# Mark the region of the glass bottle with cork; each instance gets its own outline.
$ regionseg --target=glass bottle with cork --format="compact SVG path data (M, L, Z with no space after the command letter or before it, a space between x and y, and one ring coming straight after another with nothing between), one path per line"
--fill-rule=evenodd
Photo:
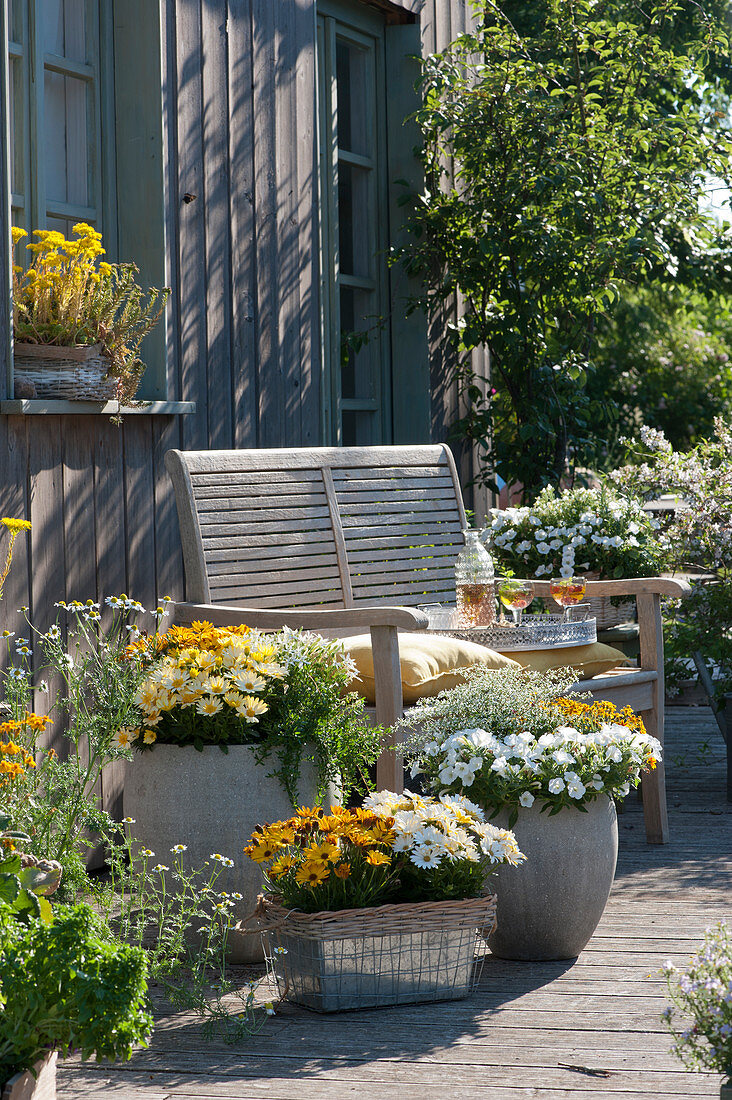
M494 580L494 566L490 555L480 540L480 530L463 530L465 545L458 555L455 566L457 620L460 627L485 627L493 625L496 619Z

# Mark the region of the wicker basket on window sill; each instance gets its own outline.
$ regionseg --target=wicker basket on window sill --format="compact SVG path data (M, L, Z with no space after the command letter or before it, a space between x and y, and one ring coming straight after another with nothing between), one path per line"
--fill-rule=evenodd
M102 354L102 344L69 347L24 343L16 343L14 350L14 371L15 383L14 396L18 398L55 399L108 402L117 398L117 378L109 376L110 360Z
M597 619L597 631L604 630L636 620L637 614L636 603L633 597L623 598L615 605L611 596L588 596L583 600L583 605L588 604L590 608L589 616ZM599 573L590 572L584 575L587 581L596 581L602 579Z

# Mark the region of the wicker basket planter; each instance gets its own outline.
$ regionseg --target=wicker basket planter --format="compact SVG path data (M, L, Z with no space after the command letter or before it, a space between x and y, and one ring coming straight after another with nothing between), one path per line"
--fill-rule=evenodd
M15 396L20 397L34 397L40 399L59 399L85 401L107 401L116 399L117 393L117 378L107 376L111 363L101 352L101 345L70 347L17 343L14 350Z
M616 605L612 602L613 598L605 596L588 596L583 600L583 605L589 605L589 615L596 619L597 631L606 630L622 624L635 621L637 616L636 603L634 598L623 599ZM602 579L598 573L587 573L586 580L598 580Z
M483 957L476 962L476 943L488 935L495 923L496 895L486 895L476 899L396 905L310 914L285 909L269 898L260 896L257 913L267 946L265 950L269 971L276 981L280 995L297 1004L323 1013L392 1005L460 999L469 995L478 979Z

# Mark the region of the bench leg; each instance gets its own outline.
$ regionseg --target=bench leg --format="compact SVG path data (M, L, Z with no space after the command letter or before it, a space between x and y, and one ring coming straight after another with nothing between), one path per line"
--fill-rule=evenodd
M384 727L386 733L385 746L377 762L377 788L390 790L400 794L403 789L403 759L392 747L397 743L392 725L402 716L403 706L397 628L387 626L371 627L372 650L374 666L376 717L377 724Z
M642 798L647 844L666 844L669 839L669 832L665 786L665 763L661 761L654 770L643 773L641 779ZM663 746L663 702L660 710L646 711L641 715L648 733L657 737Z

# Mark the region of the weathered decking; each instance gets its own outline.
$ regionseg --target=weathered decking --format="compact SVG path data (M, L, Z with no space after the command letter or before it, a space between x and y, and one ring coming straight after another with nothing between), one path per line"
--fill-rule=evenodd
M196 1024L181 1016L162 1017L149 1047L127 1064L111 1066L67 1062L59 1073L59 1097L164 1100L330 1100L368 1095L371 1100L437 1100L458 1095L462 1100L513 1100L526 1097L581 1100L719 1096L719 1077L686 1073L669 1051L670 1041L658 1017L668 998L658 968L667 957L682 965L699 941L706 926L720 918L732 919L732 807L724 801L724 748L709 710L683 707L668 710L667 759L672 840L666 847L646 847L641 810L632 796L620 820L620 860L611 899L595 937L575 963L512 963L488 958L478 992L467 1001L321 1017L286 1005L260 1034L238 1048L203 1041Z

